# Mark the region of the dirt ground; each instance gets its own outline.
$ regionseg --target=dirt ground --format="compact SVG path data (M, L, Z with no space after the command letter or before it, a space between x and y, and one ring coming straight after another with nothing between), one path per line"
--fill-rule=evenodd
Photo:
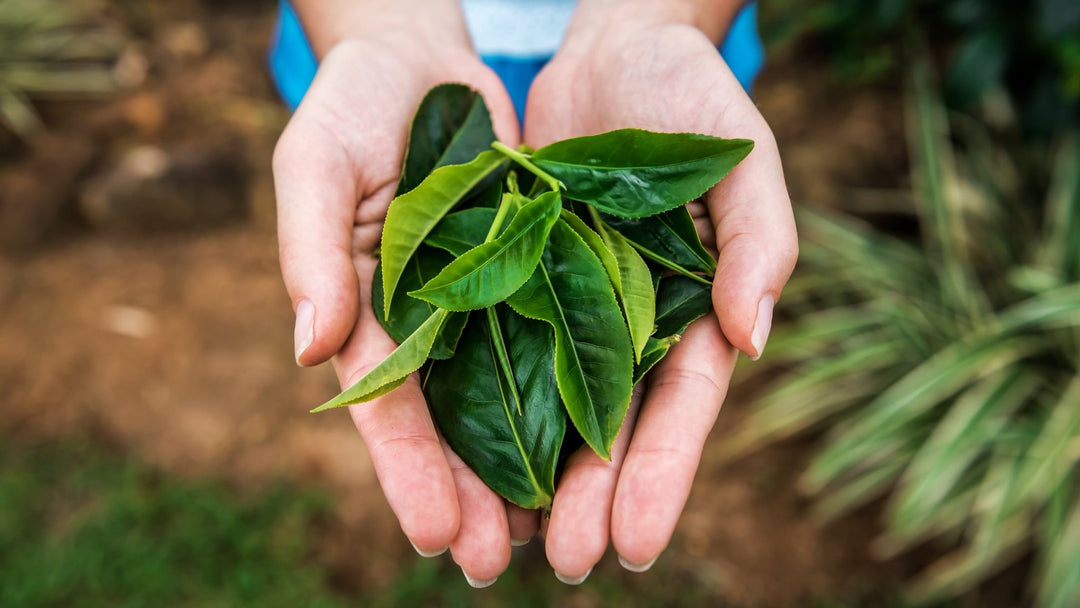
M273 21L267 10L241 2L119 2L111 14L128 29L146 74L143 84L109 101L53 102L42 106L50 131L23 144L0 138L0 205L12 245L0 258L0 437L53 437L91 432L166 470L187 476L223 475L241 485L259 485L282 476L328 488L337 497L342 535L328 545L330 560L347 554L361 542L369 555L362 566L340 566L345 574L377 585L410 551L384 502L363 445L343 411L313 416L306 411L337 391L329 368L298 370L292 359L292 315L277 268L270 158L274 140L287 119L265 75L263 56ZM720 463L716 448L744 406L736 393L721 418L671 549L663 556L737 606L791 605L816 597L860 597L892 587L904 567L873 562L867 548L874 531L871 514L824 526L809 517L809 503L791 490L806 450L798 445L779 446L734 463ZM780 140L791 191L797 204L857 204L861 195L902 183L904 150L896 98L887 92L850 93L829 82L826 67L788 57L774 64L759 83L757 98ZM171 159L194 158L195 176L175 183L184 196L161 205L182 205L226 191L238 212L208 219L196 214L131 220L123 209L94 214L93 193L121 161L140 148Z

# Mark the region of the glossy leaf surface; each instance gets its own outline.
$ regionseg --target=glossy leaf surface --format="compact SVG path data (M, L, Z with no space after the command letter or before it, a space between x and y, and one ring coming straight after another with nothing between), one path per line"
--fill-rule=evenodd
M580 236L564 223L554 224L540 263L530 280L506 301L521 315L550 323L555 331L555 368L559 391L575 427L591 448L604 458L610 458L610 449L628 408L632 386L633 352L627 327L604 268Z
M434 226L480 183L507 162L499 153L492 151L482 153L474 160L466 164L445 166L435 170L416 188L394 199L388 209L382 233L381 251L383 270L383 290L387 297L386 306L391 302L406 264ZM389 310L384 310L385 314L389 315Z
M391 391L403 384L409 375L419 369L426 361L441 327L448 316L448 311L439 310L429 318L388 356L353 385L326 403L312 410L312 413L368 401Z
M436 86L427 93L414 116L410 130L407 152L397 192L399 195L414 189L435 169L442 166L468 163L480 153L489 149L495 137L488 110L480 94L464 85L451 83Z
M513 218L508 227L495 239L475 247L459 257L419 290L410 292L411 296L425 300L447 310L466 311L491 306L506 299L529 279L540 260L551 227L558 218L561 206L559 193L549 192L524 206Z
M512 502L528 509L550 506L554 491L555 471L566 428L566 417L555 382L553 333L547 324L521 317L504 306L497 306L497 317L515 377L507 379L500 369L488 325L480 314L473 316L462 337L458 355L448 361L433 364L425 389L434 418L450 446L491 488ZM522 400L522 413L518 414L507 384L512 379Z
M605 224L617 230L638 248L642 255L666 267L677 271L681 268L693 272L700 272L711 276L715 271L716 263L713 257L702 245L691 215L685 207L678 207L658 215L639 219L628 219L607 215L602 218Z
M401 282L402 288L391 304L389 319L384 314L384 296L382 288L381 263L376 268L372 286L372 305L376 318L391 337L400 344L419 328L438 308L428 303L408 296L404 291L419 288L428 280L436 276L454 257L440 250L423 247L408 263ZM465 313L449 314L433 344L429 357L435 359L445 359L453 355L467 317Z
M621 217L640 218L670 210L700 196L719 181L752 150L753 141L740 139L724 139L689 133L656 133L635 129L622 129L601 134L559 141L537 150L530 159L533 163L565 185L567 197L586 202L604 212Z

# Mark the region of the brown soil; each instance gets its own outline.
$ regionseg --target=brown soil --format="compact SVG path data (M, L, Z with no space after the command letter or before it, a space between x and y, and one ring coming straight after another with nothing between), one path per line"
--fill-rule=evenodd
M328 541L328 555L339 555L341 571L373 583L384 582L409 551L381 495L362 442L342 411L312 417L307 410L337 390L330 369L300 370L291 359L292 314L278 274L269 160L274 140L287 118L264 75L263 56L273 17L265 10L240 3L181 3L157 1L116 3L114 13L132 33L148 73L142 86L109 102L53 103L43 107L51 132L0 156L0 192L47 206L48 212L29 219L7 215L5 229L21 235L14 250L0 255L0 436L53 437L92 432L115 441L136 456L181 476L222 475L241 484L260 485L282 476L329 489L338 498L342 535ZM706 456L673 546L663 558L715 597L736 606L802 605L808 598L871 597L895 584L897 568L873 563L866 549L874 532L871 515L823 526L809 516L808 503L792 490L806 451L797 445L771 449L735 463L722 464L715 450L743 404L734 397ZM904 159L896 101L891 95L841 93L823 77L824 68L781 62L761 81L757 96L780 139L796 203L834 204L838 198L857 198L861 189L895 186ZM202 150L209 159L226 153L243 164L246 219L209 228L146 232L89 228L74 204L89 178L132 147L146 145ZM358 543L367 548L368 560L345 562ZM609 556L601 570L618 570Z

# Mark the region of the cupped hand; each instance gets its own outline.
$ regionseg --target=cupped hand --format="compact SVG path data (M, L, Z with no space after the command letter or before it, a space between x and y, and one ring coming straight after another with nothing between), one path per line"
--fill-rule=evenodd
M704 240L719 251L713 294L715 313L694 323L647 380L645 394L634 401L609 463L585 448L571 458L558 487L545 533L548 560L562 580L581 581L602 556L610 539L625 567L638 572L648 568L669 542L686 501L708 435L724 399L739 349L755 359L762 353L771 325L772 309L793 268L797 254L795 227L776 145L770 129L706 35L696 27L657 20L612 17L595 29L578 19L572 26L561 51L535 80L528 100L525 122L525 143L537 148L555 140L630 127L669 132L694 132L724 137L753 139L756 145L750 155L700 201L690 205Z
M498 137L512 147L518 143L517 123L512 104L500 81L472 52L461 22L459 36L446 38L455 21L436 23L442 38L407 29L439 12L433 7L428 12L381 28L372 23L364 35L337 41L323 57L315 80L278 142L274 155L281 270L296 313L296 360L305 366L331 359L342 386L350 386L396 347L374 317L371 305L371 284L376 261L372 255L380 239L382 221L397 184L412 116L428 89L442 82L461 82L480 90L490 108ZM498 576L509 564L511 536L529 538L539 524L535 517L506 507L440 440L415 377L397 390L377 400L351 407L350 413L367 446L384 493L405 534L422 555L438 554L448 547L472 584L480 586Z

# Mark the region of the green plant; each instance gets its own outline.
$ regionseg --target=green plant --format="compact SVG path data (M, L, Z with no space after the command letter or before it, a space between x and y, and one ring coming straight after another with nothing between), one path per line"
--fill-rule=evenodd
M705 193L749 153L753 142L682 133L653 133L632 128L556 142L537 150L512 150L497 142L480 95L461 85L443 85L430 91L414 118L399 194L387 210L373 295L376 315L400 346L359 381L316 411L367 401L397 388L431 358L435 361L423 375L425 390L435 419L447 441L490 487L523 508L549 507L553 496L556 471L569 418L583 441L606 459L629 407L632 385L660 360L690 322L708 312L714 261L701 245L685 203Z
M31 102L34 98L107 93L116 89L111 67L119 53L122 39L116 32L95 23L89 14L73 3L56 0L0 0L0 122L20 136L26 136L40 127L40 120Z
M329 501L317 493L283 485L262 492L245 495L225 489L220 482L179 480L159 473L138 462L113 454L96 442L75 439L35 443L0 436L0 605L10 608L51 606L82 607L113 606L343 606L346 602L326 585L329 574L323 566L308 562L315 551L319 520L329 514Z
M989 107L988 115L1015 115L1024 137L1043 140L1053 137L1063 125L1080 126L1080 5L1071 0L1036 0L1028 3L1003 0L840 0L824 3L781 1L763 3L766 39L774 46L794 40L811 38L824 50L841 78L856 81L879 81L902 74L910 56L905 50L914 46L931 48L939 58L945 81L946 102L952 107L969 111L981 106Z
M885 532L875 547L890 556L932 539L944 542L949 552L926 569L912 587L913 598L923 601L961 593L1027 554L1036 557L1031 592L1042 606L1062 608L1080 603L1080 205L1080 152L1075 131L1044 151L1000 146L978 122L958 116L950 121L930 82L928 64L914 66L908 118L920 244L909 235L891 234L850 217L800 210L801 267L785 293L782 312L792 321L773 332L765 373L782 375L731 442L732 452L807 431L821 432L819 449L802 479L804 490L820 495L819 511L832 517L886 496Z

